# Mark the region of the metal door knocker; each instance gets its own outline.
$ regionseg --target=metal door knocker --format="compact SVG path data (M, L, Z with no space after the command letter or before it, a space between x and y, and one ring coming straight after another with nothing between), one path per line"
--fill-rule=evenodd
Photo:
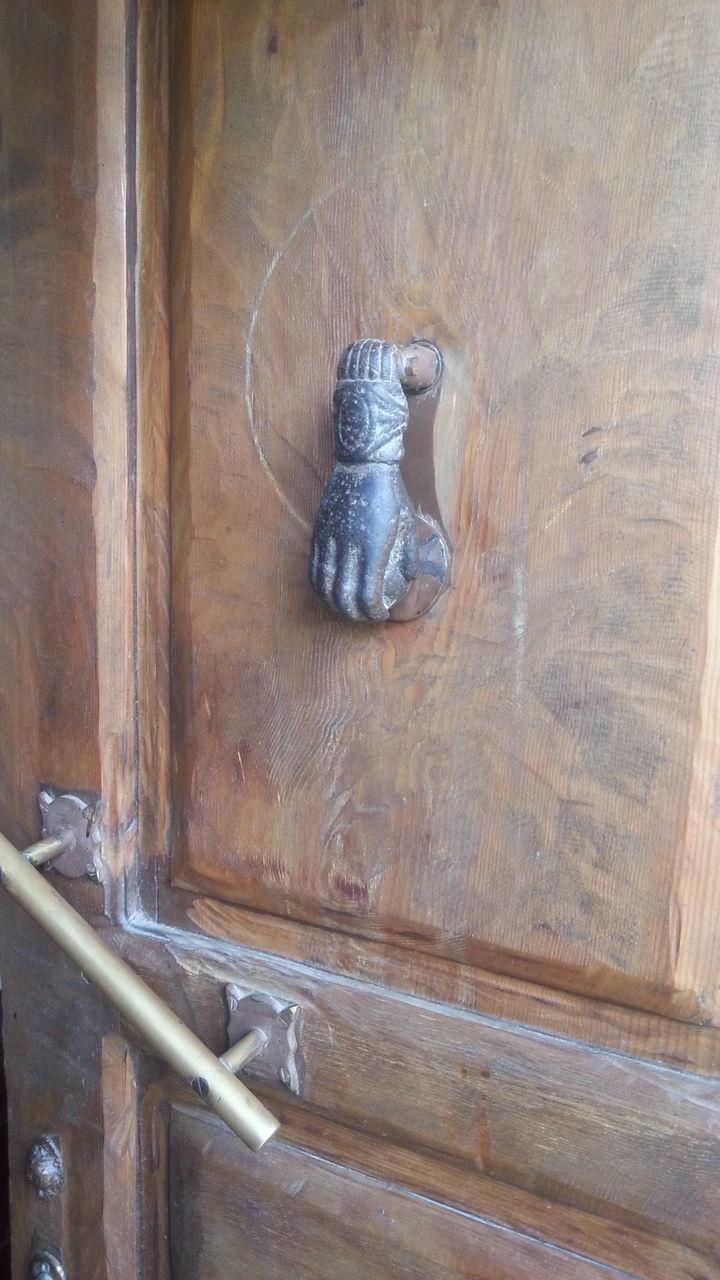
M451 548L441 520L435 490L432 455L432 437L443 369L442 355L434 344L421 338L405 346L367 338L349 345L339 361L333 404L334 467L323 495L313 531L309 578L316 593L335 611L354 621L408 621L426 612L449 584ZM408 457L403 476L400 465L405 456L405 437L408 426Z

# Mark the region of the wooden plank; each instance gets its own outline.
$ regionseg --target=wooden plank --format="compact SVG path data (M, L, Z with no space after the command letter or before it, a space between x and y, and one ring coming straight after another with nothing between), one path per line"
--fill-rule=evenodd
M142 1280L172 1280L169 1253L169 1215L168 1130L169 1108L165 1088L154 1079L144 1081L138 1101L140 1109L140 1147L139 1184L143 1208L141 1220L142 1234ZM155 1063L155 1078L159 1073L159 1064Z
M138 853L154 904L156 875L168 854L169 830L169 553L169 312L168 139L169 127L167 6L158 0L140 0L137 16L137 132L136 171L137 259L135 269L134 357L137 388L137 582L138 682L139 752Z
M132 295L128 270L135 251L128 198L128 146L132 147L132 117L128 100L128 70L126 60L130 15L127 4L106 0L98 6L97 77L97 203L93 265L95 300L93 316L93 430L96 477L93 500L96 557L99 718L98 726L103 807L103 860L109 887L114 880L123 893L123 873L132 861L137 835L136 769L137 765L135 595L134 447L131 436L134 414L135 389L129 348Z
M32 1251L46 1247L61 1259L68 1275L89 1275L105 1280L103 1237L103 1127L100 1038L105 1028L106 1013L103 1002L78 971L4 893L0 901L0 964L3 980L3 1039L10 1106L9 1125L12 1255L12 1280L27 1280ZM64 1176L61 1193L42 1199L26 1179L26 1163L31 1144L44 1133L54 1137L62 1155Z
M246 1160L225 1132L213 1129L201 1119L173 1112L171 1124L171 1247L173 1274L182 1280L220 1280L230 1274L250 1279L291 1274L298 1280L332 1280L340 1274L346 1280L369 1280L395 1274L425 1280L449 1280L469 1274L480 1280L514 1280L516 1276L573 1278L603 1276L619 1279L629 1274L597 1265L453 1211L427 1200L276 1143L261 1163Z
M346 932L323 929L171 890L161 896L161 915L168 923L202 932L206 936L288 959L316 969L416 995L611 1050L706 1075L720 1076L720 1031L710 1026L699 1026L572 995L401 948L374 943Z
M111 1033L103 1038L101 1077L103 1124L103 1225L106 1280L125 1280L136 1275L140 1255L139 1244L142 1220L138 1189L138 1164L139 1150L137 1077L132 1051L119 1035Z
M518 1232L540 1241L552 1242L557 1248L636 1275L644 1280L656 1280L660 1277L710 1280L720 1272L719 1262L662 1237L620 1225L608 1218L597 1217L519 1189L477 1177L472 1170L462 1170L452 1163L440 1165L423 1153L399 1149L385 1141L379 1144L365 1134L345 1131L341 1137L325 1121L306 1112L286 1116L283 1112L283 1139L384 1181L397 1183Z
M0 641L5 677L0 685L0 826L21 848L39 833L38 790L42 781L99 790L97 673L95 623L96 594L92 500L95 474L91 404L92 372L89 361L93 305L93 233L95 210L95 5L81 2L48 15L44 4L3 5L0 11L0 113L2 117L0 221L0 544L3 548L0 578Z
M223 984L231 980L247 990L275 994L302 1006L301 1048L305 1064L302 1105L315 1113L407 1149L450 1158L488 1186L500 1184L579 1209L637 1230L662 1235L711 1255L717 1243L720 1088L717 1081L576 1044L495 1020L310 971L287 961L226 947L198 949L196 939L176 937L167 948L147 938L116 936L130 960L218 1053L226 1046ZM281 1105L284 1092L278 1085L270 1108Z

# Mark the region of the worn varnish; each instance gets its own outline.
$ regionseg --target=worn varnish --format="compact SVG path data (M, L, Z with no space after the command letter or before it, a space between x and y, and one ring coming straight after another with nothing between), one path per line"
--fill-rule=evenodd
M229 1274L250 1278L263 1274L291 1274L299 1280L328 1280L339 1275L351 1280L403 1275L444 1280L477 1272L478 1263L486 1280L511 1280L519 1275L577 1277L595 1275L620 1277L620 1272L584 1262L544 1245L494 1229L491 1224L445 1213L432 1203L409 1195L396 1187L359 1175L349 1180L337 1166L280 1145L260 1167L237 1161L224 1133L215 1131L196 1119L179 1114L172 1117L172 1136L177 1145L171 1190L172 1274L182 1280L219 1280ZM209 1236L204 1238L200 1224L211 1227ZM239 1250L231 1241L242 1241Z
M137 386L136 486L137 542L137 669L138 716L143 725L138 744L139 828L139 855L142 860L145 887L154 888L155 878L168 853L169 797L169 498L168 191L168 48L166 8L152 0L140 0L138 7L136 108L139 122L135 163L137 237L134 305L137 330L134 369Z
M116 1033L112 1032L103 1039L101 1051L101 1089L103 1120L103 1237L107 1280L127 1280L128 1273L136 1275L143 1227L137 1211L137 1184L139 1157L139 1106L137 1073L132 1048Z
M3 290L2 499L0 826L20 844L35 835L40 781L103 792L103 884L53 880L215 1052L225 1048L225 983L299 1003L304 1074L299 1098L275 1084L257 1090L283 1123L279 1139L253 1158L157 1060L0 890L0 964L9 1095L14 1280L24 1280L33 1248L52 1246L78 1280L302 1276L550 1277L719 1280L716 705L717 369L717 93L720 37L713 0L502 0L498 3L158 0L3 4L0 278ZM310 526L331 464L330 399L339 351L366 333L402 341L420 332L439 341L447 362L435 461L440 503L455 546L454 590L418 625L361 628L341 623L314 600L306 579ZM58 1140L66 1174L61 1196L42 1201L24 1177L27 1151L42 1132Z
M164 999L189 1019L202 1039L220 1053L227 1045L223 986L238 979L244 990L270 993L302 1009L299 1037L304 1064L300 1094L303 1110L394 1146L403 1178L415 1152L450 1161L474 1182L479 1205L497 1196L507 1204L521 1191L581 1210L624 1227L678 1240L713 1257L718 1245L720 1147L716 1130L720 1093L717 1081L639 1061L623 1052L603 1052L514 1024L511 1000L505 1001L505 1021L381 990L367 982L344 981L274 957L208 948L199 956L196 946L172 941L163 952L135 939L119 937L127 960L158 985ZM293 1107L293 1100L277 1085L267 1104L274 1113ZM431 1196L446 1183L430 1165L429 1180L417 1188Z
M188 925L214 939L226 939L262 953L280 955L313 969L388 987L438 1003L444 1002L492 1017L499 1017L562 1037L570 1037L601 1048L606 1048L712 1077L720 1074L720 1033L714 1028L687 1023L583 997L579 997L423 954L357 938L349 934L303 925L200 897L179 904L177 894L163 899L164 918L182 925Z
M173 1154L170 1211L172 1274L178 1280L223 1280L227 1276L245 1277L293 1275L293 1280L363 1280L405 1276L418 1280L452 1280L464 1276L487 1280L511 1280L559 1277L575 1280L628 1277L630 1273L588 1258L575 1249L549 1246L527 1234L510 1231L467 1211L449 1213L427 1197L415 1195L383 1178L357 1174L351 1177L335 1163L277 1142L267 1161L257 1163L238 1156L226 1133L200 1118L174 1109L170 1124L170 1146ZM655 1255L655 1265L678 1280L693 1275L701 1260L677 1254ZM642 1258L635 1278L647 1274ZM716 1272L702 1270L707 1280Z
M3 982L4 1039L9 1103L9 1144L12 1280L26 1280L33 1248L57 1247L68 1274L86 1278L104 1276L105 1242L99 1228L103 1218L103 1140L101 1036L107 1025L107 1011L101 999L16 905L3 894L0 948ZM41 1199L26 1178L26 1162L31 1145L43 1134L53 1135L63 1160L63 1188L59 1195ZM91 902L87 897L81 905L91 915Z
M33 1231L62 1243L64 1259L81 1276L137 1276L153 1280L198 1273L206 1280L221 1258L242 1257L249 1225L256 1277L275 1275L283 1255L283 1233L296 1212L304 1224L296 1235L298 1276L320 1267L313 1242L325 1181L312 1182L319 1170L333 1174L324 1220L340 1233L341 1204L357 1205L342 1235L350 1252L334 1275L351 1276L355 1255L382 1260L375 1250L394 1247L378 1209L402 1214L424 1257L436 1235L450 1267L475 1245L477 1280L551 1274L550 1265L598 1269L648 1280L718 1280L720 1268L716 1245L711 1125L704 1136L685 1123L692 1112L713 1119L712 1089L686 1074L646 1069L625 1057L582 1054L578 1047L527 1038L499 1027L474 1036L472 1023L426 1007L406 1015L378 992L329 992L296 987L312 1024L307 1048L310 1088L301 1107L278 1087L263 1094L283 1119L282 1140L255 1158L205 1112L186 1122L181 1113L198 1110L190 1088L162 1075L123 1028L116 1032L106 1003L14 907L4 915L3 959L8 973L8 936L18 956L31 961L42 1000L23 1010L16 975L8 1006L12 1023L6 1040L13 1059L24 1063L24 1093L19 1092L10 1162L14 1171L15 1257L21 1262ZM145 938L116 934L128 957L212 1047L220 1049L221 983L228 974L271 991L293 974L245 963L229 952L224 965L191 951L163 954ZM66 1184L59 1200L40 1202L25 1180L26 1134L55 1133L65 1157ZM497 1162L492 1172L450 1150L464 1125L468 1141L487 1143L469 1117L477 1087L487 1100L477 1111ZM310 1202L289 1198L288 1167L311 1179ZM506 1180L515 1142L521 1186ZM576 1182L562 1188L546 1176L552 1166ZM373 1053L348 1039L362 1025ZM565 1104L551 1101L553 1071ZM348 1112L366 1100L361 1127ZM429 1149L443 1125L445 1152ZM404 1086L386 1083L405 1064ZM400 1131L414 1110L416 1135ZM595 1201L581 1191L595 1180ZM369 1228L377 1215L380 1238ZM535 1053L538 1070L526 1074Z
M500 1183L487 1183L452 1163L439 1164L423 1153L395 1147L392 1143L355 1131L344 1130L308 1111L284 1110L281 1100L274 1098L283 1122L283 1146L295 1149L304 1159L317 1157L337 1168L346 1166L376 1181L396 1185L422 1201L435 1200L438 1185L443 1186L442 1201L486 1224L503 1225L535 1242L551 1240L559 1252L623 1272L631 1262L634 1280L657 1280L665 1276L678 1280L714 1280L720 1273L717 1263L691 1249L652 1234L625 1227L532 1194L509 1190ZM149 1113L154 1101L154 1132L147 1152L144 1188L149 1190L179 1149L176 1115L192 1115L196 1134L203 1130L207 1141L218 1132L172 1083L166 1079L158 1081L145 1092L142 1105ZM256 1238L268 1247L267 1270L274 1266L272 1216L268 1216ZM171 1206L176 1225L182 1210L176 1189ZM240 1157L240 1163L252 1174L261 1171ZM163 1231L170 1240L171 1228L163 1215ZM170 1248L177 1252L177 1235ZM540 1250L534 1257L546 1258Z
M717 395L718 186L713 151L717 122L718 27L711 4L638 3L386 4L343 6L324 0L308 15L287 7L201 2L179 6L172 67L174 232L173 593L177 847L174 880L238 902L700 1022L715 1017L719 885L715 807L717 643L715 617L718 440L713 406ZM454 589L431 615L412 626L351 627L326 614L306 588L308 532L330 463L328 416L335 358L349 340L367 334L403 341L420 332L439 342L447 362L436 456L440 499L455 548Z

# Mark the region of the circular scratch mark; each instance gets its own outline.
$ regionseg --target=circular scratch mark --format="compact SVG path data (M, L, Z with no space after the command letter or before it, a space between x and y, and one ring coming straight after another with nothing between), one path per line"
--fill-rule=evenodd
M252 308L245 344L245 396L252 441L258 458L282 504L302 529L310 536L313 527L298 511L283 488L267 458L260 439L254 411L253 376L253 344L261 310L268 287L278 266L297 236L321 208L339 192L359 178L368 178L374 167L360 166L346 175L320 195L306 210L293 226L284 242L272 257L264 274ZM406 168L415 155L428 155L421 145L386 157L387 163L398 168Z
M273 256L265 272L251 312L245 347L245 395L250 429L254 447L260 462L283 505L303 529L310 535L312 527L297 510L281 486L266 457L259 436L255 419L252 381L253 375L253 342L261 308L268 286L277 267L297 235L325 203L359 176L360 171L353 171L331 187L313 202L293 226L287 238Z

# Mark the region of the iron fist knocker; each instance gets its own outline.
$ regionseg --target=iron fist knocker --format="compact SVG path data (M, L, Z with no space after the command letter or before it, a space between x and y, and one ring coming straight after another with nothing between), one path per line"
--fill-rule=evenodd
M352 344L343 354L338 365L333 418L335 465L322 498L313 533L309 578L315 591L332 609L355 621L408 620L426 611L447 585L450 549L437 508L432 469L432 434L442 369L441 356L432 343L416 342L402 348L381 340L367 339ZM415 457L414 475L424 489L423 512L412 505L399 465L404 456L404 437L409 418L416 421L428 458Z

